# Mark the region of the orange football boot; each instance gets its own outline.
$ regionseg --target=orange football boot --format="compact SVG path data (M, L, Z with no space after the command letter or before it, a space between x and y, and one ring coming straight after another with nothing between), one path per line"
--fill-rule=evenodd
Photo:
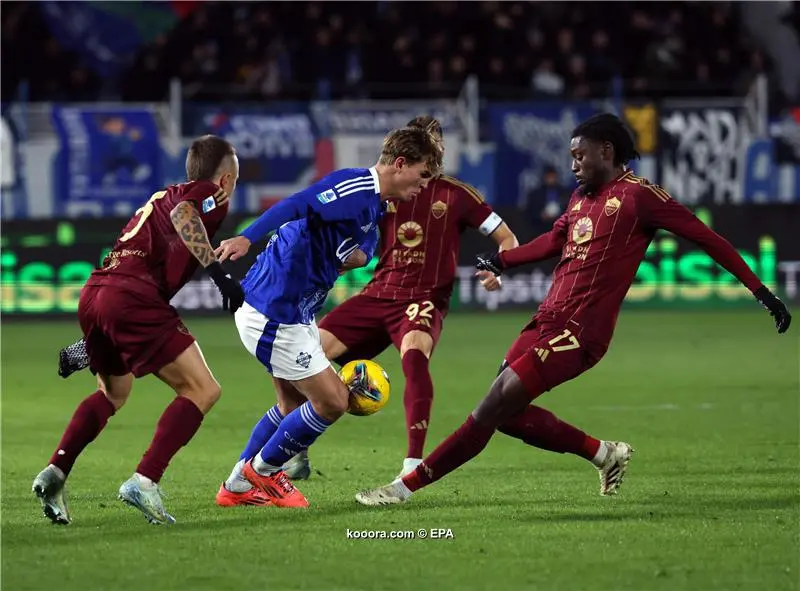
M293 485L283 470L274 473L270 475L262 475L256 472L252 465L252 460L245 464L242 474L253 486L261 491L269 500L274 505L278 507L293 508L304 508L310 505L302 493Z
M223 482L216 496L216 505L226 507L243 505L262 506L266 506L271 504L270 499L258 488L254 487L244 492L233 492L226 489Z

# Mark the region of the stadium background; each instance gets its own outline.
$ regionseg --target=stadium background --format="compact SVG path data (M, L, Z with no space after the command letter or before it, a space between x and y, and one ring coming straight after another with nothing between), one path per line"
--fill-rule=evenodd
M558 174L554 194L562 195L574 186L569 169L568 134L578 121L599 110L615 110L634 128L643 157L634 168L698 211L747 255L766 282L794 303L799 301L800 247L792 221L800 218L800 80L792 50L797 47L796 12L781 13L771 4L614 4L630 10L621 19L598 4L468 3L423 3L406 12L396 3L280 3L274 4L178 3L12 3L3 13L2 313L7 316L75 312L79 287L142 199L165 184L182 181L186 146L192 137L209 132L226 136L239 148L242 178L225 236L259 211L335 168L372 163L384 132L420 113L433 113L445 123L448 172L478 187L525 241L548 227L541 215L548 197L541 185L548 168ZM628 302L649 305L750 304L750 296L693 247L661 236L651 247ZM468 269L483 240L469 232L465 237L453 309L531 307L541 300L550 279L547 265L511 273L502 294L483 294ZM176 305L187 312L213 311L218 304L208 281L195 281L177 298ZM759 25L772 19L793 36L789 43L764 45ZM341 301L369 276L359 271L343 278L329 302ZM446 18L455 23L445 31L435 27Z
M268 584L286 589L446 588L669 589L798 589L798 326L782 339L750 295L695 247L664 233L655 238L624 307L614 344L599 367L544 398L546 407L604 437L622 433L639 452L619 504L597 498L595 476L577 459L521 450L515 441L496 437L483 455L399 511L363 512L354 507L352 492L391 477L404 452L402 373L394 351L379 358L393 379L395 400L371 420L343 419L312 451L317 474L301 487L315 506L307 515L217 511L210 501L246 433L273 397L261 367L244 354L212 284L199 275L175 299L226 392L191 445L178 455L164 482L179 529L154 532L113 501L118 483L147 442L167 392L153 377L144 379L124 411L79 461L71 479L71 506L76 522L64 531L46 529L30 492L30 481L91 381L86 374L63 381L55 377L55 351L77 336L77 293L126 220L155 189L183 179L185 150L192 137L209 132L225 135L237 146L243 167L232 214L217 239L232 235L259 211L335 168L372 163L385 131L425 112L445 123L447 171L479 188L524 242L539 233L572 185L567 147L571 130L582 118L604 109L617 112L634 128L643 158L634 168L666 188L735 244L763 280L795 309L800 305L800 79L797 3L280 2L40 2L2 4L2 267L2 474L3 584L10 589L40 589L45 564L57 569L61 589L224 589L253 584L251 549L264 555L270 566ZM458 426L488 385L508 344L547 291L552 265L527 266L508 273L501 293L486 294L472 277L473 254L486 249L486 239L469 231L464 237L451 314L431 367L437 391L428 449ZM422 527L455 527L454 544L344 541L344 529L415 529ZM328 301L329 306L355 292L371 276L368 268L343 276Z

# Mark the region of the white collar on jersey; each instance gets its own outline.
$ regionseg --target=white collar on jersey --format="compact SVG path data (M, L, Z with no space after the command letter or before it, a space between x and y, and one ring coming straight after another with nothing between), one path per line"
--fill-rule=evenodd
M374 181L375 185L375 192L376 194L380 194L380 188L379 177L377 171L375 167L371 167L370 166L369 171Z

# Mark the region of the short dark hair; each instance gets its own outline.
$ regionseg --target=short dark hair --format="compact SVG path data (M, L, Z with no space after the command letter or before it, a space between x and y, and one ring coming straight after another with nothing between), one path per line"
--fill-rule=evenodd
M443 137L443 132L441 124L436 118L428 115L422 115L414 118L407 123L407 127L412 127L424 129L436 137L441 138Z
M193 141L188 151L186 159L186 173L188 181L212 180L225 158L235 156L236 152L232 144L226 140L214 135L205 135Z
M634 137L627 125L618 117L610 113L602 113L593 116L579 124L572 132L572 137L582 137L594 141L611 143L614 148L614 162L616 166L624 165L635 159L639 159L640 155L636 149Z

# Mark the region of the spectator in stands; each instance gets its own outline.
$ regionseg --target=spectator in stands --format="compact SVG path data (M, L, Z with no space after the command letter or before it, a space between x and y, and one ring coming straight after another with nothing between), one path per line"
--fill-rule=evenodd
M554 221L563 213L570 197L571 191L562 185L557 170L549 165L544 171L542 178L542 184L528 193L525 204L526 216L537 232L545 231L549 229Z

